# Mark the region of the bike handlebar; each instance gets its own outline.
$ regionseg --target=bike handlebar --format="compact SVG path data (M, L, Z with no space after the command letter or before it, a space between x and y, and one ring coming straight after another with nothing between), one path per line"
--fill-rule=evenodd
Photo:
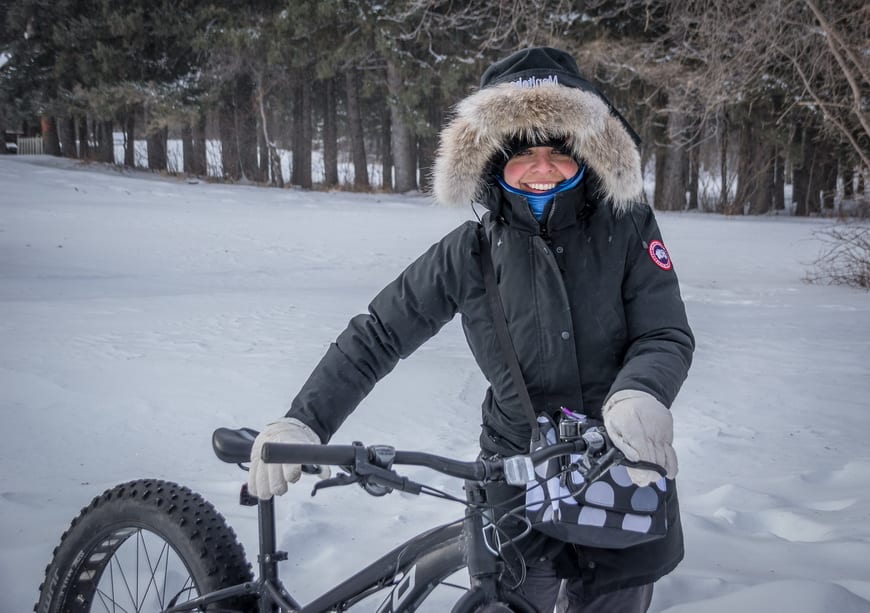
M355 465L359 453L365 453L366 460L373 460L379 446L365 447L360 443L353 445L322 445L267 443L261 448L261 459L266 463L311 464L342 466ZM506 459L462 461L439 455L422 452L396 450L392 459L392 465L414 465L427 467L443 474L469 480L482 480L502 475ZM587 445L586 441L581 438L572 441L557 443L535 451L527 455L533 465L537 465L557 456L585 452Z

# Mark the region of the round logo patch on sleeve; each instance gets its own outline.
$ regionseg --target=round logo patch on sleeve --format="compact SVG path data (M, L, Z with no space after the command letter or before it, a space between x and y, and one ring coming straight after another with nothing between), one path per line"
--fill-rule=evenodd
M653 262L659 267L664 270L669 270L672 268L672 264L670 256L667 250L661 241L655 240L650 243L649 248L649 254Z

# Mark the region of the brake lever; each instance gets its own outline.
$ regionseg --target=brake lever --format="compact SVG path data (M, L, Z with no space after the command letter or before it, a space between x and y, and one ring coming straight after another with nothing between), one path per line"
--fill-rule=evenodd
M605 471L616 465L624 462L625 458L624 454L615 447L611 447L607 451L597 458L587 470L583 477L586 483L592 483L598 479Z
M667 478L667 470L663 467L655 463L643 460L633 461L629 461L623 456L622 460L618 463L620 463L627 467L641 469L651 471L657 473L660 477Z
M335 477L321 480L315 483L311 492L311 496L314 497L318 490L338 486L344 486L359 482L360 480L359 476L342 473L340 473Z

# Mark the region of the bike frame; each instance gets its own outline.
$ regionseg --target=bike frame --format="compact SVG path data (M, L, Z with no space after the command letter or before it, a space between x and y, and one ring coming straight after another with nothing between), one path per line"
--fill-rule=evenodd
M431 529L412 538L306 605L300 605L285 589L278 575L278 562L287 559L287 554L276 549L274 498L260 501L249 496L243 487L241 502L245 506L258 505L259 545L259 578L255 581L222 589L166 609L164 613L178 613L196 610L232 597L257 596L259 613L273 613L279 609L301 613L319 613L346 609L379 590L393 586L376 613L402 613L415 611L434 589L453 573L468 566L470 578L470 589L460 598L454 611L469 610L480 603L501 600L515 602L520 608L525 605L519 596L503 594L499 583L500 563L486 545L483 518L479 510L469 508L463 521ZM481 484L467 482L466 489L470 501L482 502L484 494ZM529 612L534 610L526 604Z

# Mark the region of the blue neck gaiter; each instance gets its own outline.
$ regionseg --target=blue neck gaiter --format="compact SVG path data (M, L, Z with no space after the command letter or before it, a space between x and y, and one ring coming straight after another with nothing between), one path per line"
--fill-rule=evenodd
M568 190L579 184L583 177L586 169L585 165L581 165L576 174L571 178L561 182L552 189L541 193L532 193L521 190L508 185L504 180L502 176L497 176L497 180L500 186L507 192L525 197L532 212L538 222L541 222L546 205L554 198L555 194Z

